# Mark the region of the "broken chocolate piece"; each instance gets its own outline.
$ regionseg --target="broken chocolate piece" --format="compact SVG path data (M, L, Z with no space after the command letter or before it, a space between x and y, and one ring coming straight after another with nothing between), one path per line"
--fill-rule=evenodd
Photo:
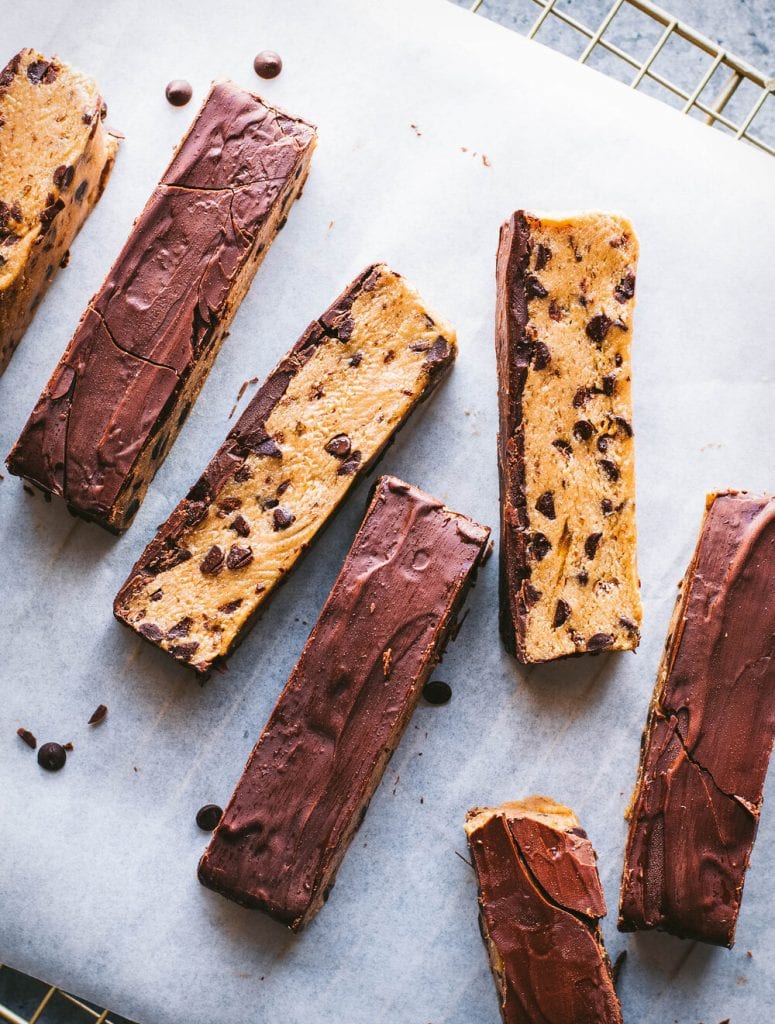
M248 907L261 909L297 931L319 910L333 884L337 868L448 639L458 611L488 546L489 530L444 507L440 502L393 477L380 478L362 525L318 621L252 755L198 868L201 883ZM385 673L384 653L391 651L389 674Z
M99 704L90 717L87 724L93 726L102 723L106 718L108 711L108 707L104 704Z
M17 730L17 734L27 746L34 750L37 746L37 742L36 738L32 732L23 727L19 727Z

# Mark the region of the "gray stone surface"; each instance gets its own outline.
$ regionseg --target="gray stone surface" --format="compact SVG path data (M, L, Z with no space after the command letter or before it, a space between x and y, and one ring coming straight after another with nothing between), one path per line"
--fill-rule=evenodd
M660 6L681 21L768 76L775 76L775 3L771 0L666 0ZM661 35L662 28L626 1L604 36L640 61L647 57ZM711 59L674 36L654 63L654 70L689 93L698 83ZM536 0L485 0L479 12L503 25L525 34L541 11ZM579 57L587 42L581 35L550 16L543 25L537 37L540 41L573 57ZM591 28L597 27L611 6L612 0L557 0L555 7ZM599 49L588 60L591 66L625 82L632 81L634 70L614 56ZM726 109L727 116L739 124L758 98L758 90L747 82L740 86ZM752 127L756 134L771 145L775 145L775 95L770 94ZM684 102L654 82L644 81L641 90L680 108ZM701 97L709 107L724 84L729 72L717 71ZM471 8L471 0L451 0L460 6Z

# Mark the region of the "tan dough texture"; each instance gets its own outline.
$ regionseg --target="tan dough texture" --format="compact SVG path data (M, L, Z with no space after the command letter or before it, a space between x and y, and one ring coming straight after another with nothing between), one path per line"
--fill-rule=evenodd
M438 376L438 367L428 357L435 344L444 343L445 362L451 363L456 347L454 330L434 315L430 316L416 291L397 274L380 265L372 273L373 285L360 291L350 310L351 328L347 340L324 336L309 359L291 377L287 389L271 410L263 426L271 442L266 453L249 452L217 494L204 518L175 539L190 556L163 572L147 572L149 546L116 600L115 615L147 638L200 671L207 671L215 659L225 656L264 600L286 575L343 498L356 478L377 456ZM282 372L289 357L270 377L265 387Z
M119 140L104 127L106 110L94 80L54 58L49 59L29 48L16 55L0 74L0 374L6 367L58 267L67 263L69 246L102 193L116 155Z

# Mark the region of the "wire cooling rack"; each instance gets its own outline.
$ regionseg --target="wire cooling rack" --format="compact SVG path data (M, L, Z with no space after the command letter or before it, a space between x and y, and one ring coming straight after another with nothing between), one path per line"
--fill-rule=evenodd
M775 78L770 78L648 0L614 0L595 28L583 23L572 12L573 0L469 0L470 11L491 17L541 41L640 90L661 99L685 113L775 156ZM581 6L595 8L593 0Z
M514 8L514 27L522 27L528 38L536 38L642 91L658 96L687 113L775 156L775 82L648 0L615 0L594 29L570 13L572 0L524 0L533 17L521 26L516 12L518 0L500 1L498 7ZM131 1024L124 1019L95 1007L58 988L30 979L0 963L0 1020L12 1024ZM675 81L659 68L672 55L671 66L681 68L688 82ZM472 0L469 10L486 16L495 0ZM632 52L634 41L647 48L643 53ZM16 1010L6 1006L2 1000L14 1001ZM637 26L633 23L633 13L642 19ZM675 43L683 44L684 52L677 51Z

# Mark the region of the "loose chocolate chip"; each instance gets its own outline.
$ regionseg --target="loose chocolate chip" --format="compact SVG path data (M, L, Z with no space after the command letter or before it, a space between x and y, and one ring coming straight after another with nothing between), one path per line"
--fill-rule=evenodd
M282 69L282 59L275 51L265 50L258 53L255 58L253 64L256 74L260 77L267 80L273 79L281 73Z
M193 93L192 87L188 81L180 79L170 81L166 87L165 92L166 98L171 105L178 107L184 106L191 100Z
M539 561L543 560L552 547L551 543L545 535L539 532L532 534L531 543L532 551L535 558Z
M551 444L567 458L570 458L573 452L572 445L568 442L562 439L556 439Z
M230 525L230 529L234 530L238 535L244 538L249 536L251 531L250 525L246 519L241 515L237 515Z
M543 370L548 366L551 360L551 354L547 345L541 341L537 341L534 346L533 359L533 365L536 370Z
M138 632L152 642L158 642L162 640L164 634L160 627L153 623L142 623L138 628Z
M584 420L579 420L574 424L572 432L577 441L586 441L590 440L594 432L594 428L591 422Z
M539 272L544 269L550 260L552 255L551 249L540 242L536 248L535 270Z
M93 726L100 724L105 720L108 712L108 707L104 704L99 704L90 717L87 724Z
M273 458L282 458L282 452L276 441L272 438L268 438L255 446L254 450L257 455Z
M620 474L617 465L612 461L608 459L599 459L599 465L611 482L616 482L619 478Z
M606 633L596 633L587 640L587 650L592 651L602 651L612 646L614 642L614 637Z
M76 202L81 203L86 193L88 186L88 182L85 180L81 182L76 190L74 198L75 198Z
M187 637L190 633L190 629L193 624L193 619L189 616L185 616L169 629L167 633L167 639L178 639Z
M53 63L45 61L34 61L28 65L26 72L28 79L33 85L46 84L51 84L57 78L57 70Z
M218 610L224 614L232 614L242 605L243 601L240 597L240 599L236 599L226 603L218 607Z
M573 397L572 404L574 408L580 408L586 404L590 396L590 392L589 388L583 386L578 388Z
M594 559L596 554L599 543L602 537L602 533L591 533L587 538L584 545L585 553L590 560Z
M363 353L360 351L356 351L350 358L349 365L353 367L357 367L361 364L363 357Z
M362 456L360 451L356 450L342 463L337 471L337 475L352 475L356 474L360 466Z
M182 660L188 660L198 649L199 645L199 641L191 641L183 644L172 645L167 649L172 656Z
M614 416L614 421L618 427L620 427L625 435L629 437L633 436L633 430L631 425L624 417L618 416Z
M33 733L25 728L19 727L17 730L17 734L28 747L35 749L37 745L37 740Z
M69 187L73 180L75 171L73 165L58 165L53 174L53 181L58 188L63 189Z
M217 827L223 815L223 809L217 805L213 804L206 804L197 811L196 818L196 824L202 831L211 832Z
M350 438L345 434L338 434L331 438L325 445L325 450L331 455L338 458L344 458L350 454L352 446Z
M556 519L553 491L546 491L537 500L535 507L540 513L550 520Z
M525 291L528 298L545 298L548 294L547 290L541 283L538 278L533 275L528 275L525 280Z
M570 614L571 610L569 604L564 600L560 599L557 603L553 621L553 628L558 628L566 622Z
M608 374L603 377L603 393L607 396L611 396L615 393L616 387L616 375L612 373L613 374Z
M429 703L433 705L441 705L446 703L450 700L452 693L451 687L445 682L438 680L433 680L425 684L422 693L423 698Z
M528 609L534 606L541 598L541 593L530 581L524 581L522 588L522 594L525 606Z
M634 297L635 287L636 280L635 275L631 272L627 272L614 289L614 296L618 302L623 303Z
M606 452L608 447L609 439L607 435L601 435L597 441L597 446L598 450L602 453Z
M633 636L640 636L640 631L638 625L631 619L622 615L619 619L619 624Z
M589 581L589 577L587 572L583 570L577 574L577 579L578 583L582 586L586 586Z
M234 544L230 548L226 558L226 565L229 570L237 570L245 567L251 563L254 557L252 551L249 547L245 548Z
M61 770L65 765L67 757L65 747L58 743L54 742L49 742L42 745L38 751L37 758L38 764L46 770L52 772Z
M599 314L591 319L587 324L585 329L587 336L599 346L603 343L610 329L612 322L606 314Z
M611 500L607 498L601 499L601 510L604 515L610 515L613 511L613 504Z
M276 531L287 529L295 520L295 516L288 509L281 507L275 507L273 513L273 529Z
M224 554L220 547L213 545L208 551L204 558L200 563L199 567L201 572L206 575L216 575L222 570L224 562Z

